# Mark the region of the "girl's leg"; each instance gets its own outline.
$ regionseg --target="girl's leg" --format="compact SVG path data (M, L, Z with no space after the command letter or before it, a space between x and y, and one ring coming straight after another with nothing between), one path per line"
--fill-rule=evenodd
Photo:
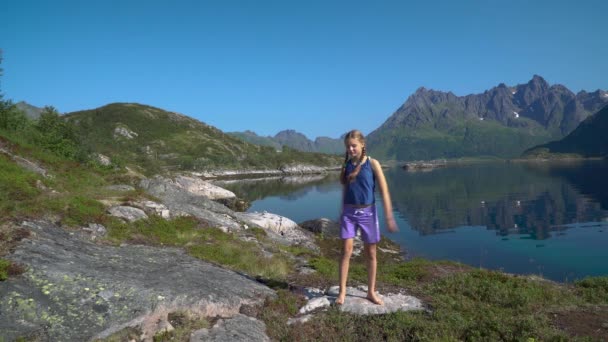
M340 286L338 298L336 300L336 304L340 305L344 303L345 298L346 294L346 286L348 274L350 259L352 254L353 248L353 238L343 239L343 252L342 257L339 268Z
M377 262L376 253L377 247L376 249L377 244L370 244L364 243L364 249L367 260L368 278L368 291L367 298L372 302L379 305L383 305L383 301L376 295L376 287L375 289L376 282Z

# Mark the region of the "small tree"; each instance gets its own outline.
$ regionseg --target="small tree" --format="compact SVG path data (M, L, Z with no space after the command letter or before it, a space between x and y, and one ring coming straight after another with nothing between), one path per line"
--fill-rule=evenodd
M35 125L35 127L40 133L38 144L42 147L63 156L73 159L77 159L79 152L75 131L73 126L62 119L56 109L51 106L46 106L44 109Z
M27 126L28 120L24 113L18 110L14 104L9 100L4 100L4 95L0 89L0 129L9 130L17 130ZM0 66L1 64L3 59L2 55L2 51L0 48ZM0 67L0 78L3 74L3 69Z

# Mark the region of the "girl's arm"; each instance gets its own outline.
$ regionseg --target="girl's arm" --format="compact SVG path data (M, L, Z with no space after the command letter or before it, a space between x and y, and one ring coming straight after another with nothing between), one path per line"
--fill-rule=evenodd
M399 231L395 221L393 214L392 204L389 191L388 186L380 164L377 160L369 158L371 159L372 168L381 192L384 205L384 210L387 227L390 232L394 232Z

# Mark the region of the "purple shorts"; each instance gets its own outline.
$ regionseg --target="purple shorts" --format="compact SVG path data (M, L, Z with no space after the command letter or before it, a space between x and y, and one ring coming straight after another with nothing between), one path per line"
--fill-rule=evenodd
M364 243L373 244L380 242L380 233L377 213L375 204L368 207L359 208L351 206L345 205L340 219L341 223L340 237L343 239L355 238L357 228L359 228L361 233L361 237Z

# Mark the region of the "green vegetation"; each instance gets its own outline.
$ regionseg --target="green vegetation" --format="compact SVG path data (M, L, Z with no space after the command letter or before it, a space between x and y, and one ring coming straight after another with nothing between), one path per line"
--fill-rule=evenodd
M274 148L277 150L282 150L282 145L275 141L270 137L259 136L253 132L246 131L244 132L228 132L228 134L239 139L256 145L265 146L269 146Z
M131 223L125 223L115 220L107 221L109 240L117 243L126 242L155 245L184 247L188 253L195 257L221 265L235 270L266 279L283 280L292 267L292 263L285 252L278 247L267 241L265 237L256 230L247 231L248 236L254 236L267 245L273 254L272 256L265 256L258 244L246 241L233 234L223 232L215 228L202 228L196 220L189 217L177 218L170 221L154 216L147 220L141 220Z
M112 162L118 165L137 167L146 175L164 170L204 170L225 168L244 169L278 169L283 166L303 163L322 166L332 166L339 165L338 159L334 156L315 153L304 153L285 147L282 152L277 152L274 147L254 145L224 133L213 127L183 115L148 106L137 104L114 103L97 109L71 113L65 116L76 128L77 134L85 149L112 157Z
M524 152L524 157L538 159L574 159L579 158L602 157L608 156L608 139L605 133L608 128L608 105L585 120L573 131L563 139L531 148Z
M575 282L575 286L577 290L583 297L586 301L590 303L600 304L608 304L608 277L591 277Z
M378 287L382 293L401 291L416 295L428 305L428 310L421 312L399 312L385 315L361 316L343 313L337 307L316 314L314 319L306 323L287 325L288 318L295 316L305 300L295 289L336 283L340 240L317 236L322 253L316 254L299 247L284 247L270 241L262 230L250 229L238 234L226 233L188 217L166 220L155 216L132 223L125 223L107 215L102 201L122 202L147 197L139 191L123 192L105 190L105 185L135 180L122 168L104 167L88 159L90 151L111 155L115 165L134 165L146 173L173 167L198 169L206 165L214 167L276 167L294 162L319 162L331 164L335 159L285 149L280 155L271 148L255 147L223 136L212 128L175 114L140 105L114 104L97 110L71 114L67 122L49 107L37 122L28 121L11 103L0 99L0 174L0 282L24 270L4 257L30 232L16 227L14 221L31 218L52 218L68 228L98 222L108 228L107 243L127 243L179 247L194 256L255 277L269 284L289 284L277 292L277 299L269 299L256 315L267 325L267 333L275 340L317 341L322 340L358 341L362 340L415 341L499 340L518 341L555 340L589 340L606 338L594 334L604 328L580 332L571 328L577 314L590 308L604 315L608 312L608 277L587 278L572 284L558 284L543 280L472 268L460 264L416 259L404 262L390 253L379 252ZM208 320L184 312L174 312L168 316L176 331L155 335L155 341L178 341L187 339L190 331L210 326ZM349 285L365 284L367 276L363 258L355 257L351 264ZM317 272L310 275L296 274L295 257L308 259ZM28 159L46 170L46 176L27 170L16 163L15 157ZM128 328L107 339L113 341L138 339L142 332ZM113 133L117 125L139 131L135 139L114 138ZM429 197L439 187L457 191L466 191L453 180L443 185L429 185ZM429 132L429 142L453 139ZM567 317L559 326L555 320L557 314ZM383 239L382 250L393 247ZM259 243L250 242L253 236ZM491 133L479 134L485 138Z
M3 259L0 258L0 281L6 280L8 277L8 270L10 265L11 265L10 261Z
M504 158L510 158L517 157L527 148L550 140L550 135L528 119L521 118L520 121L529 125L525 127L508 127L494 121L464 120L447 120L441 127L431 126L422 126L415 129L387 128L378 131L369 139L370 154L380 159L405 161L412 160L429 160L441 158L452 158L482 156L490 156Z
M200 318L192 316L189 312L177 311L179 312L168 313L168 320L175 329L175 330L168 332L163 332L156 335L153 337L154 342L177 341L181 341L186 342L190 341L190 332L210 327L209 321L205 318Z
M267 302L261 318L266 322L269 333L274 340L294 340L305 341L328 340L355 341L372 340L404 341L451 340L587 340L592 337L569 335L553 323L555 312L562 314L586 310L588 305L606 304L608 289L608 277L591 278L578 282L574 286L557 284L540 279L508 275L500 272L472 268L464 265L448 262L433 262L417 258L407 262L394 262L384 256L379 264L378 279L380 289L403 289L425 300L429 306L426 312L400 312L376 316L360 316L341 312L336 308L317 314L314 319L302 324L286 325L287 318L295 316L293 309L303 299L295 293L284 293L276 300ZM324 276L332 278L334 285L337 275L337 259L321 256L311 260L312 265ZM363 259L355 258L351 264L349 285L367 283Z

